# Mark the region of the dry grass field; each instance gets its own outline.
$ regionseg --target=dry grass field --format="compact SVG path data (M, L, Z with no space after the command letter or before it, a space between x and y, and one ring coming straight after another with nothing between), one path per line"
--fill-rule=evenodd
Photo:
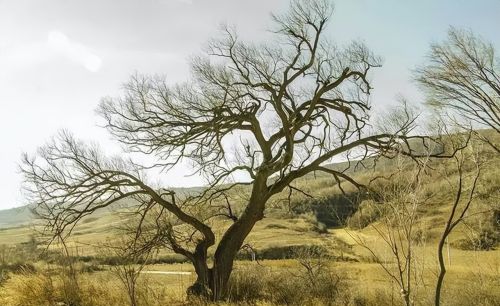
M383 219L361 209L369 200L358 199L348 217L338 224L324 224L332 221L317 204L324 205L334 211L339 208L336 204L345 202L334 180L325 176L303 178L296 185L315 197L311 200L303 195L294 195L290 202L278 198L272 203L265 218L258 223L245 242L256 252L256 261L252 261L249 250L242 251L233 273L229 298L225 305L401 305L403 301L399 287L383 267L394 273L396 265L390 249L380 235ZM126 206L87 217L73 232L66 243L71 260L61 260L62 245L54 244L48 249L41 243L36 243L36 234L41 228L35 220L32 224L0 229L0 305L129 305L130 301L126 285L123 281L123 271L141 271L135 283L137 305L206 305L206 301L187 300L185 289L195 281L194 269L187 261L165 250L160 251L144 264L115 262L112 251L105 248L120 235L121 225L133 222ZM449 238L445 248L447 273L442 297L443 305L500 305L500 251L498 247L498 201L500 197L500 158L486 149L482 154L488 157L473 204L463 224L457 227ZM417 208L415 231L419 231L418 242L414 243L412 253L412 304L417 305L429 305L433 303L435 285L438 271L437 254L437 243L454 199L453 183L458 178L450 161L437 161L433 166L434 171L425 177L420 187L423 193L430 197ZM358 181L367 181L371 177L390 170L392 166L387 162L383 169L373 173L362 171L356 174ZM214 227L222 229L230 224L222 219ZM352 220L362 221L369 217L363 226L352 226ZM377 188L384 188L392 182L381 181ZM355 188L344 185L346 193L355 192Z

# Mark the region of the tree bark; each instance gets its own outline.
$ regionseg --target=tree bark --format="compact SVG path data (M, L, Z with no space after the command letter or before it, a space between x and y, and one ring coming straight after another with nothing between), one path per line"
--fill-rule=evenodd
M211 285L210 286L211 280L211 272L208 267L207 260L202 258L194 258L192 262L196 272L197 276L195 283L188 288L187 291L188 296L197 296L206 298L210 298L212 294Z
M447 226L439 242L438 247L438 257L440 270L439 273L435 291L435 306L439 306L440 305L441 293L442 286L446 272L445 262L444 261L443 250L446 239L449 233L448 230L448 226Z
M244 241L253 228L256 223L264 217L265 204L269 197L265 177L257 178L247 207L239 219L229 227L221 239L215 252L214 256L214 260L212 268L208 268L206 250L203 257L203 253L195 254L193 261L197 275L197 280L188 290L188 294L207 297L215 301L221 300L227 297L228 283L233 268L234 260Z
M248 235L257 221L263 218L263 209L261 214L256 214L241 220L245 221L238 221L231 226L223 237L214 255L214 262L212 268L208 268L207 257L205 256L195 255L192 260L197 276L195 283L187 289L188 295L203 297L216 301L224 299L227 295L228 286L228 282L232 271L235 258L245 239Z

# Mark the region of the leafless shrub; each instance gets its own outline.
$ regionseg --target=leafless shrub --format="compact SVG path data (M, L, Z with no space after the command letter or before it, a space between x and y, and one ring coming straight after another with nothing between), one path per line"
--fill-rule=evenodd
M420 260L416 251L416 242L423 240L418 230L418 209L428 200L422 187L422 180L428 165L428 159L419 164L410 164L410 169L402 156L398 161L396 172L387 179L391 182L383 185L383 189L378 188L378 194L381 205L375 208L384 210L376 214L381 217L378 221L370 225L377 234L377 239L380 243L374 244L369 242L360 235L353 232L347 231L357 244L367 250L374 262L378 263L391 281L397 285L403 302L408 306L413 305L421 278Z

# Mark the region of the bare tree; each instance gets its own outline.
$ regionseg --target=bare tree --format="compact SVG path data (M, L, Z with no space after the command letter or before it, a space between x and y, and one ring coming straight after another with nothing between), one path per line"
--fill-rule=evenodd
M130 306L135 306L139 305L138 299L137 286L139 277L147 264L149 258L147 256L151 254L146 254L146 257L141 256L139 252L134 252L134 249L130 247L127 241L123 241L117 244L104 246L104 250L107 252L111 252L118 260L110 269L119 279L123 285L129 298Z
M417 290L417 286L420 282L419 259L417 255L417 246L420 242L418 210L430 199L425 192L422 182L429 167L430 159L424 159L420 164L408 163L408 160L402 157L397 158L396 171L383 181L378 182L383 186L375 187L380 204L375 204L375 208L379 210L380 219L369 226L376 231L376 244L374 245L368 241L361 235L347 230L350 237L360 246L365 249L380 266L386 274L399 288L403 304L407 306L413 305Z
M469 31L459 30L451 27L448 34L448 40L441 43L433 44L429 55L429 62L417 70L417 80L427 92L429 96L429 105L450 110L464 118L500 133L500 65L499 60L495 55L495 50L492 44ZM483 140L489 143L500 154L500 145L488 137L482 136Z
M458 176L458 181L456 184L456 194L443 231L438 244L438 252L439 272L435 290L435 305L439 306L441 301L441 293L445 275L446 273L446 267L443 253L444 247L448 237L457 225L464 221L465 218L473 201L476 188L477 188L481 170L481 163L477 154L473 152L471 155L462 152L455 156L454 159ZM472 161L475 172L468 187L467 185L465 169L467 166L468 160ZM464 202L464 197L466 198Z
M410 136L415 118L410 115L400 121L400 126L390 131L375 133L370 127L370 72L381 63L362 43L354 42L344 47L337 46L322 37L333 10L330 1L312 1L298 0L292 2L288 13L274 16L274 44L256 44L242 42L233 30L225 27L222 38L208 43L207 55L196 57L192 62L192 81L169 87L165 80L158 77L134 76L126 85L123 97L103 99L97 112L104 118L108 131L135 156L142 154L157 161L147 165L123 158L106 158L98 147L77 141L70 133L64 132L40 149L37 156L24 156L22 168L25 178L25 187L40 216L47 220L48 229L67 235L83 217L121 200L132 199L138 217L134 238L143 253L156 248L166 247L185 256L193 263L197 276L196 283L188 289L191 294L204 295L216 300L224 297L235 257L255 224L264 217L266 205L271 197L291 187L293 181L315 171L327 172L339 182L345 181L362 188L346 171L338 171L324 166L334 158L361 159L371 156L417 155L411 144L418 142L428 144L426 137ZM201 193L178 194L150 181L145 174L156 168L166 172L181 161L191 161L195 172L207 178L208 184ZM232 222L217 239L211 224L224 217ZM245 187L248 195L237 210L232 199L235 189ZM209 249L213 246L215 250L209 259Z

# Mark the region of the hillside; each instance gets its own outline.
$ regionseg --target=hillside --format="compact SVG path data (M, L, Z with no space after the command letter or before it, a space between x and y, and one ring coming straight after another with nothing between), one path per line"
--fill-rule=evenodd
M352 185L343 182L342 186L346 194L342 194L337 183L332 177L321 172L297 181L295 185L314 198L310 198L298 192L292 194L292 198L288 201L288 191L277 197L271 202L267 210L266 218L257 224L255 229L247 239L247 242L258 248L303 244L314 244L338 239L345 236L342 229L351 216L359 219L363 212L357 210L360 205L366 210L365 200ZM422 188L429 197L428 201L419 207L419 220L421 228L431 240L437 239L453 201L454 192L450 182L456 181L457 177L450 160L434 160L432 166L438 173L425 178ZM71 241L85 245L96 245L101 241L113 239L123 225L133 222L126 203L118 208L101 210L83 220L72 233ZM487 160L488 165L483 172L482 182L478 192L478 198L472 212L487 211L471 219L471 226L476 227L494 223L495 213L499 208L495 199L499 196L500 177L498 173L500 166L500 158L485 147L481 153ZM25 225L30 223L30 212L25 208L5 210L0 213L0 225L11 228L0 230L0 243L12 244L29 240L30 229ZM368 183L371 178L378 176L389 176L395 169L395 161L385 159L378 163L376 169L365 169L361 167L351 173L359 182ZM389 182L383 179L375 181L374 188L384 188ZM196 192L201 188L178 188L177 193ZM370 232L369 222L377 222L375 218L369 220L358 230ZM463 239L469 234L458 230L454 235L455 240ZM217 221L216 228L224 228L230 224L226 219ZM326 226L330 233L340 233L339 237L329 237L324 235ZM345 169L345 163L328 165L330 168ZM235 210L241 201L240 194L235 194ZM447 168L451 175L442 173Z
M340 305L395 305L400 291L381 265L395 269L396 262L382 234L397 234L398 227L384 227L385 215L391 219L391 214L383 215L394 199L381 197L376 199L367 196L348 184L341 183L345 194L341 192L337 183L331 176L318 173L299 180L293 185L306 193L294 192L288 202L288 191L283 192L270 202L264 219L257 224L244 243L251 248L242 249L238 255L233 274L237 291L252 292L258 297L284 292L291 295L295 292L306 292L304 280L309 278L303 267L316 269L316 277L324 274L342 278L341 289L346 299L360 299L360 303ZM479 154L484 162L481 178L474 201L465 223L455 229L446 244L447 277L445 300L462 302L447 305L497 305L499 299L500 251L498 244L500 237L500 174L500 156L481 146ZM130 204L117 209L106 209L85 218L73 231L66 243L66 249L77 262L79 281L89 291L88 296L108 303L112 299L117 299L124 292L116 275L120 262L110 242L122 242L123 227L135 223ZM436 246L453 203L458 176L453 159L436 159L428 165L432 170L423 175L418 194L424 196L417 206L412 249L413 271L419 271L417 285L426 285L414 293L419 305L430 305L437 271ZM63 270L54 269L63 250L62 246L54 243L49 250L42 246L36 248L33 238L38 228L26 225L0 229L0 250L11 256L10 262L25 262L40 272L26 275L24 266L0 286L0 302L22 292L28 292L41 281L51 284L58 284ZM147 288L156 290L162 298L150 305L184 305L186 288L196 280L194 268L184 257L173 254L165 248L154 255L140 279ZM384 160L374 171L361 168L351 173L356 180L365 184L375 177L387 177L375 180L371 187L380 191L400 190L412 194L412 185L407 184L414 174L410 161ZM231 221L217 217L211 222L218 240ZM240 208L246 192L243 188L232 194L236 211ZM469 166L465 171L466 182L470 182L475 169ZM10 210L2 218L8 221L15 212ZM126 305L126 300L114 301L113 305ZM336 288L326 287L327 297ZM401 170L397 176L390 176L396 172L397 164ZM16 267L7 265L3 271ZM253 251L257 261L251 261ZM345 166L337 164L328 167Z
M21 207L13 208L4 210L0 210L0 229L2 228L15 227L25 225L30 222L34 219L32 214L27 206L23 206Z
M15 227L25 226L30 224L35 221L35 217L32 213L27 205L9 209L0 210L0 230ZM204 188L202 187L180 187L172 189L177 193L180 194L198 192ZM101 210L93 214L101 216L108 214L113 210ZM129 204L122 202L116 206L122 208L134 204Z

